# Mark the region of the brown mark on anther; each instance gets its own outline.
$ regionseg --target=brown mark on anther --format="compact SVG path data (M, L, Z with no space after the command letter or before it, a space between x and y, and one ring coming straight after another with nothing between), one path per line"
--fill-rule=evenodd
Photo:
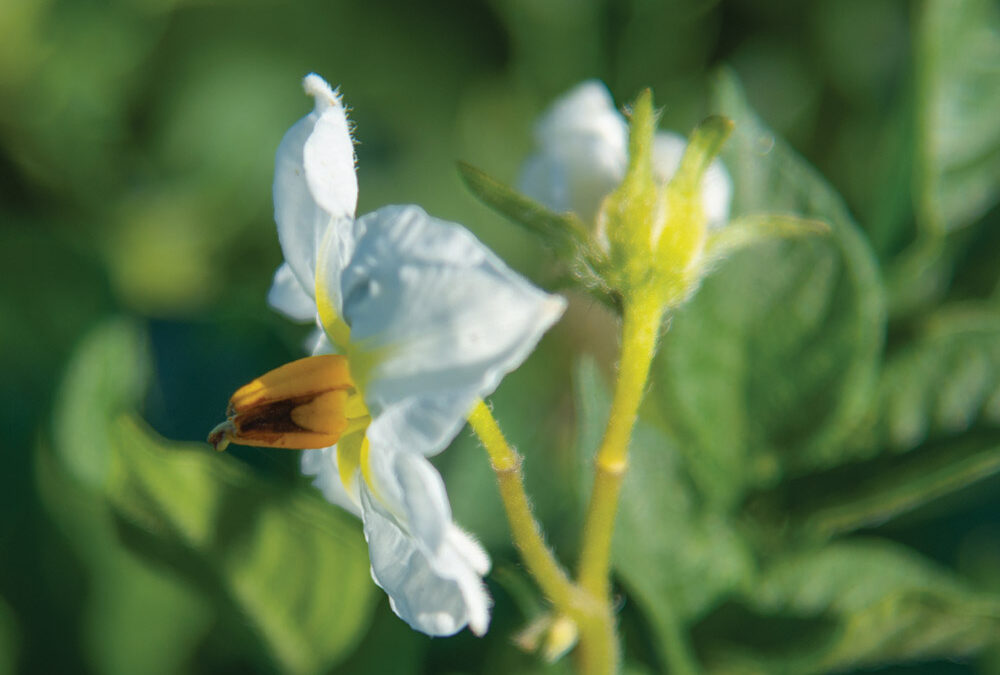
M211 431L207 440L218 450L224 450L230 442L246 445L296 449L307 449L327 447L334 444L349 425L345 408L349 396L355 391L344 356L324 355L301 359L268 372L237 390L230 399L226 420Z

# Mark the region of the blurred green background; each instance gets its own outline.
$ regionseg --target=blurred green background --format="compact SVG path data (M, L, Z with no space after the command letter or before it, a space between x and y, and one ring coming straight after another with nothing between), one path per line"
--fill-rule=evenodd
M280 255L270 211L273 152L286 128L310 109L299 80L313 70L340 86L356 126L361 214L388 203L419 203L434 215L464 223L517 269L545 287L558 283L554 262L536 241L474 201L454 169L461 158L510 183L532 147L532 122L553 98L586 77L605 80L621 105L651 85L667 128L689 130L707 112L724 112L738 123L724 157L736 183L735 213L789 209L830 220L835 232L827 241L773 243L736 255L673 321L635 440L635 468L626 487L615 555L628 672L1000 672L1000 210L1000 8L991 0L728 0L551 0L324 2L157 0L4 0L0 5L0 340L4 467L0 480L0 673L342 672L347 673L567 672L514 649L510 637L542 608L513 551L484 454L466 432L436 462L446 477L457 521L480 538L496 563L488 582L496 603L490 635L432 640L408 630L370 581L361 527L308 489L293 454L241 448L216 456L202 442L237 385L299 355L307 331L269 312L264 297ZM566 318L494 396L500 423L525 455L529 493L563 561L573 562L588 463L607 410L606 382L614 359L615 321L600 304L568 288L575 301Z

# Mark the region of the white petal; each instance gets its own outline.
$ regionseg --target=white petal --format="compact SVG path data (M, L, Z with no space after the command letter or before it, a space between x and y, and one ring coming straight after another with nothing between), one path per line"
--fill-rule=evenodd
M312 355L318 355L339 353L324 331L319 325L310 333L306 341L306 352Z
M326 300L330 303L329 309L338 317L342 317L342 275L352 256L359 236L364 232L364 226L355 221L345 220L338 221L332 225L321 243L318 254L315 284L323 288L316 291L321 294L317 301L321 304Z
M490 557L474 537L457 526L453 525L449 530L448 537L451 544L463 558L479 575L484 576L488 573L491 567Z
M419 542L425 550L430 552L439 550L447 538L452 516L444 483L436 469L421 455L375 444L369 454L369 464L380 506L400 523L410 536Z
M310 288L314 283L316 256L326 228L330 223L353 219L356 207L357 189L353 143L345 110L339 96L317 75L311 74L304 79L305 91L315 99L315 109L295 124L285 135L277 149L274 184L275 219L284 256L292 271L303 287Z
M312 289L306 290L298 281L288 264L284 263L276 270L272 284L268 294L268 304L274 309L293 320L301 322L314 321L316 317L316 305L312 295Z
M344 316L351 327L351 365L374 419L368 431L370 442L432 454L444 448L457 432L476 399L493 391L505 374L518 366L534 348L541 336L563 313L565 300L541 291L512 271L463 227L432 218L417 206L387 207L360 219L367 228L343 277Z
M601 139L602 143L625 154L627 150L627 127L624 119L618 111L606 86L598 80L588 80L576 86L553 103L536 125L535 132L536 143L544 148L572 147L584 137Z
M356 516L361 517L360 506L352 499L346 490L340 476L337 465L335 445L327 448L308 450L303 451L301 455L301 470L304 475L314 476L313 485L321 491L326 500L345 509Z
M665 183L671 179L678 169L687 144L687 139L677 133L668 131L658 131L654 138L652 157L654 174L659 181Z
M723 226L728 222L729 218L733 189L732 181L724 165L721 160L716 159L709 166L702 180L702 192L703 208L707 218L709 228L718 228Z
M728 221L730 204L732 196L732 185L731 180L721 160L715 158L709 166L702 179L701 188L702 208L705 214L709 228L721 227ZM661 131L655 135L653 150L653 158L654 170L658 179L664 183L670 180L679 167L682 157L687 145L687 140L682 136L673 132Z
M623 179L627 163L627 125L622 115L618 112L606 87L595 79L579 85L554 103L536 126L535 135L540 152L526 162L519 185L526 194L555 210L573 210L586 222L592 222L602 201Z
M381 482L374 491L366 484L361 484L362 517L370 551L373 580L388 593L393 611L414 628L430 635L451 635L467 625L479 636L488 628L490 601L478 572L484 567L470 562L466 541L457 541L440 478L425 458L408 453L385 453L395 458L394 480L406 488L403 511L383 502L385 487ZM429 541L418 533L429 529L447 534L435 542ZM445 508L441 509L440 499L443 495ZM429 527L431 519L438 522Z
M520 191L527 196L557 212L574 211L571 201L568 172L566 164L550 154L539 153L530 157L525 161L518 184Z

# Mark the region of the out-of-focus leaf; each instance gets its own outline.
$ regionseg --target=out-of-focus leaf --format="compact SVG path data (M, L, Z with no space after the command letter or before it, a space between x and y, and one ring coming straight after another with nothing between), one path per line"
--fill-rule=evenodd
M801 479L791 485L791 502L785 506L805 532L824 537L881 522L1000 472L1000 316L995 311L977 306L958 306L931 316L923 333L889 360L881 377L879 402L870 413L870 430L860 436L858 456L867 455L869 460Z
M107 494L123 524L130 543L143 553L173 557L172 563L222 594L262 638L275 661L290 672L316 672L327 668L355 644L370 620L375 588L370 579L367 551L356 522L308 489L279 488L253 475L249 469L229 457L208 452L205 445L170 444L158 438L133 418L120 418L115 425L113 441L114 466Z
M945 232L970 224L998 201L1000 191L1000 117L996 113L1000 108L1000 9L995 0L930 0L924 4L918 35L918 58L922 159L918 208L924 228L931 232Z
M370 628L352 655L333 672L343 675L390 673L394 675L419 675L423 670L427 651L430 641L427 637L413 630L389 611L377 612Z
M823 673L892 662L946 657L959 659L995 641L1000 627L1000 598L976 590L959 578L903 548L877 540L857 540L835 544L818 551L806 551L783 558L764 571L748 601L751 609L762 617L786 617L786 634L779 648L752 644L756 629L752 623L744 624L742 633L706 641L703 647L715 673ZM796 624L820 618L829 625L823 639L810 641L787 639L796 635Z
M843 441L852 433L871 404L883 334L884 314L882 290L873 256L839 198L820 176L770 131L749 110L734 76L725 72L715 82L715 108L735 121L736 129L722 155L735 187L733 210L736 216L779 210L830 223L831 236L765 243L734 255L714 272L689 304L678 311L660 349L654 391L657 406L677 438L696 484L709 500L733 505L747 485L767 485L782 476L843 462Z
M885 281L888 308L891 318L912 316L941 300L953 280L956 252L954 242L937 236L920 236L885 268Z
M107 235L104 254L110 278L118 296L124 303L146 315L177 315L210 305L222 290L220 279L220 253L225 247L220 243L229 231L212 223L217 219L233 221L210 211L200 195L182 191L165 189L159 192L148 190L120 201L115 215L116 227ZM261 181L262 192L266 192L265 182Z
M630 465L623 487L615 534L613 554L616 572L649 619L664 667L685 664L688 671L695 672L683 627L709 610L726 594L734 592L753 582L754 564L748 546L722 516L702 509L679 462L680 457L674 444L659 430L641 421L637 425L630 447ZM610 399L594 361L583 360L577 370L577 417L580 421L578 441L585 469L589 469L610 409Z
M132 138L132 105L143 88L141 68L168 23L166 15L148 12L121 2L92 5L85 3L58 3L58 10L49 2L41 2L42 11L23 26L37 35L34 46L14 60L15 89L10 97L2 81L0 87L6 101L0 112L0 140L26 176L36 183L77 199L79 203L101 207L124 176L133 176L127 141ZM0 39L8 39L7 31L0 27ZM15 16L14 31L21 29ZM14 35L15 46L23 39Z
M126 675L140 671L152 675L167 675L184 670L189 664L199 643L208 632L214 613L208 600L188 584L139 558L121 544L106 500L100 492L90 489L63 466L58 456L43 445L36 453L36 470L42 499L52 520L69 541L84 567L88 588L81 615L82 647L88 663L94 671L111 675ZM145 619L156 616L155 623Z
M17 628L13 614L7 604L0 597L0 675L11 675L15 673L18 655L17 644Z
M134 323L120 319L105 322L86 336L69 362L57 395L53 420L54 446L61 463L75 479L91 489L101 489L107 481L110 468L110 425L121 413L134 408L147 387L149 371L145 340Z
M796 142L804 140L816 128L823 101L823 91L812 65L784 40L765 33L750 34L727 58L746 85L751 104L784 137Z
M88 591L82 612L82 648L91 668L106 675L122 675L138 672L164 675L185 670L198 642L205 636L213 616L209 603L189 585L139 559L121 545L103 492L110 475L113 419L134 406L144 390L149 370L144 337L134 324L121 319L104 322L84 338L71 359L56 397L53 425L54 450L43 443L35 455L39 492L50 516L69 541L86 571Z
M369 620L376 590L369 577L367 552L357 523L309 489L274 485L231 457L210 452L206 446L173 444L160 439L125 411L138 405L148 367L142 335L135 325L119 319L99 327L84 342L71 363L55 417L58 460L87 491L77 496L94 514L95 531L101 529L103 502L91 503L87 495L106 498L125 543L152 562L169 565L235 614L240 622L250 626L282 671L315 672L326 669L353 647ZM121 590L134 589L133 601L149 597L148 587L161 583L155 572L124 558L120 555L102 556L94 565L101 573L117 570L124 575ZM135 619L129 598L113 592L93 610L110 621ZM60 502L59 487L48 489L50 501Z
M0 92L13 84L19 84L26 75L34 69L43 57L43 52L39 38L41 20L47 11L51 0L10 0L0 5Z
M786 510L792 515L791 524L805 536L813 539L830 537L868 526L875 526L933 500L955 492L1000 472L1000 433L964 436L956 440L934 443L902 456L885 457L845 468L830 475L823 473L805 478L794 489L799 498L786 505Z
M953 435L967 430L978 421L995 428L1000 426L1000 312L969 306L940 311L927 321L925 332L888 361L880 385L880 403L873 444L897 451L905 451L931 438Z

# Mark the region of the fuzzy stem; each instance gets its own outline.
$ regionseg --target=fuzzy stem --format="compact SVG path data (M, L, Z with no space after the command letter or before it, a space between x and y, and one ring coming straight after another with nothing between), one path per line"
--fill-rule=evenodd
M475 406L468 419L473 430L480 439L488 453L494 470L514 541L529 572L536 580L543 592L560 612L570 615L579 615L579 592L555 558L542 536L540 527L534 517L524 487L521 457L507 442L486 404L480 400Z
M578 577L581 586L603 604L609 603L611 545L620 490L627 466L629 441L645 389L663 314L662 306L656 294L640 292L627 299L624 309L621 354L617 383L607 428L596 458L595 477L583 533L583 546L579 562Z

